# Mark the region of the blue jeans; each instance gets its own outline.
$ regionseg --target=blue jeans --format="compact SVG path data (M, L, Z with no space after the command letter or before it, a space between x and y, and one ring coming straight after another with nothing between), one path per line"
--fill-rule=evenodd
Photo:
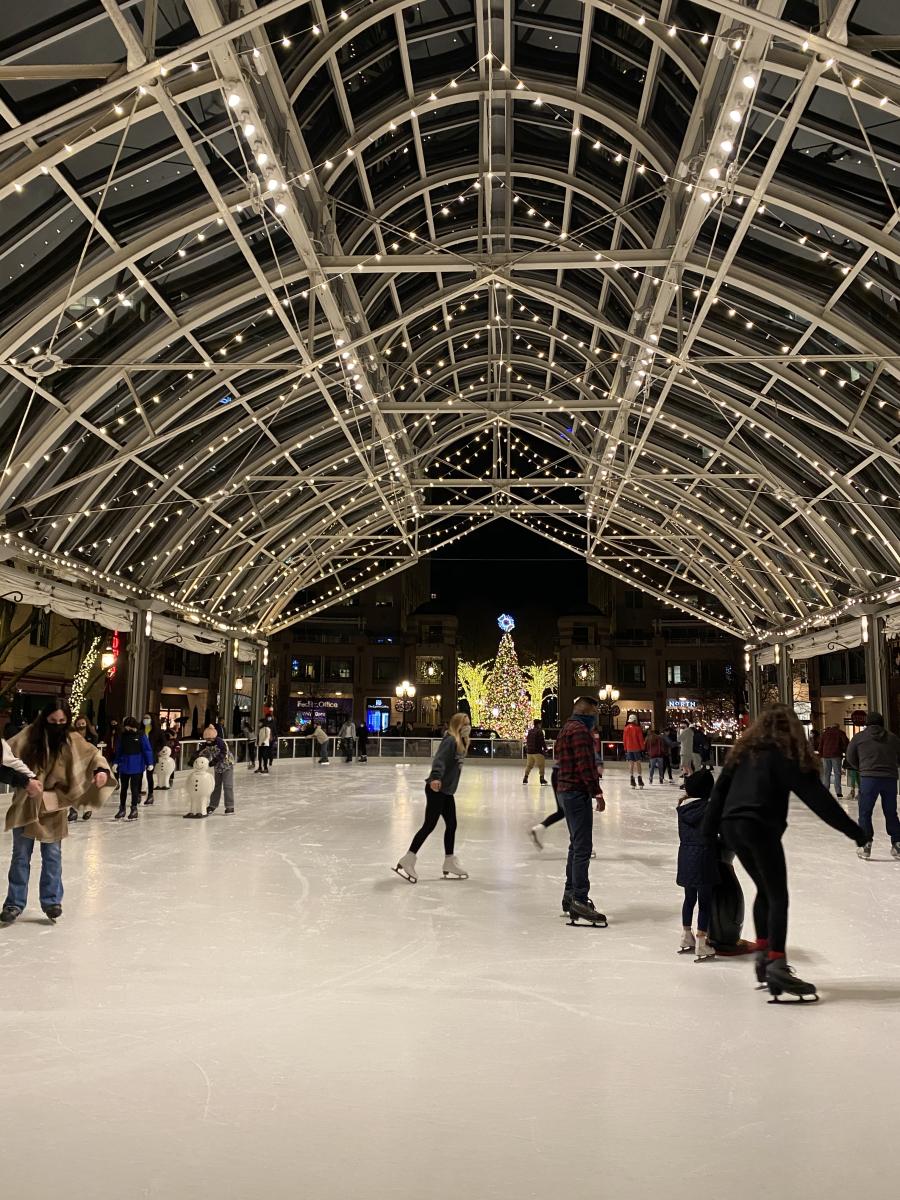
M823 758L822 775L822 782L826 788L830 788L832 776L834 776L835 792L838 797L842 797L842 776L841 769L842 759L838 757Z
M22 910L26 907L32 855L36 839L26 837L20 827L13 830L13 849L9 875L9 888L5 904ZM43 909L63 902L61 842L40 842L42 863L40 882L40 902Z
M858 821L869 841L873 840L874 834L872 818L876 803L880 796L887 832L892 843L900 842L900 817L898 817L898 782L896 778L861 776L860 781L858 808Z
M557 802L564 812L570 836L570 842L567 860L564 898L569 897L582 902L587 900L590 888L589 865L592 848L593 807L591 796L587 792L558 791Z
M659 775L659 779L661 783L664 781L664 760L662 756L650 757L649 781L652 783L654 778L654 770L658 771Z

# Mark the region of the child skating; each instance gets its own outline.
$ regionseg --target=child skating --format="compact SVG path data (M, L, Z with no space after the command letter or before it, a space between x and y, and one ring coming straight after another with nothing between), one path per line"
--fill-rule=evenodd
M709 936L713 890L719 878L719 853L715 838L705 836L701 828L713 787L713 775L709 770L699 769L684 781L685 794L678 799L677 807L679 847L676 883L684 889L684 900L682 908L682 935L679 953L695 953L695 963L715 958L715 949L710 945ZM697 908L697 934L695 939L692 927L695 907Z
M457 826L455 796L468 747L471 730L470 718L465 714L457 713L450 720L448 732L442 740L434 757L425 786L426 810L423 824L412 840L409 850L392 870L412 884L417 883L416 860L420 848L436 827L439 817L445 821L444 842L445 857L443 865L443 878L468 879L454 852Z

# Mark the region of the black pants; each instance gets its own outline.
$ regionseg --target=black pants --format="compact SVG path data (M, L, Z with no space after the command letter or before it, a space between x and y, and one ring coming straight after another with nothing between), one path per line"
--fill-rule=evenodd
M752 879L757 889L753 912L757 938L766 940L770 951L785 953L789 901L786 866L780 833L759 822L752 820L724 820L720 829L727 846L735 852L740 862Z
M271 753L270 747L261 744L258 748L258 770L263 773L268 773Z
M148 795L148 800L153 798L154 790L154 771L152 767L146 769L146 775Z
M692 924L695 905L698 905L697 929L701 932L708 933L710 928L710 920L712 905L713 886L706 884L692 887L684 887L684 899L682 913L682 924L684 928L689 928Z
M443 818L445 824L444 837L444 848L446 856L454 853L457 820L454 796L443 792L435 792L426 787L426 810L423 824L410 843L410 852L417 854L422 845L434 830L439 818Z
M565 814L560 805L556 789L554 789L554 798L556 802L556 811L541 822L544 827L547 828L560 821L565 820Z
M141 786L143 778L143 773L137 774L122 774L119 776L120 794L120 807L124 808L126 804L126 797L130 786L132 807L137 807L140 802Z

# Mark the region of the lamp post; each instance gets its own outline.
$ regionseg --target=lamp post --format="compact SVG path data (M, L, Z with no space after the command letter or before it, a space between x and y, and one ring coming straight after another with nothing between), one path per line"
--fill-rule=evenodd
M407 713L414 709L413 698L416 693L416 688L407 679L395 687L395 693L398 699L395 706L397 710L402 711L403 715L402 728L402 736L405 737L407 729Z
M620 710L617 706L617 702L620 696L620 692L607 683L604 688L600 689L598 694L599 700L599 708L604 730L603 737L607 738L611 736L610 729L610 721L619 714Z

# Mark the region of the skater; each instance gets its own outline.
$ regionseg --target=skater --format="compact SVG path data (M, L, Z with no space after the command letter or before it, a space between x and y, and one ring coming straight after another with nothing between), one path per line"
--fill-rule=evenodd
M314 722L312 731L310 735L315 743L318 753L318 765L330 765L328 753L328 744L329 740L328 735L319 722Z
M695 953L695 962L702 962L716 957L709 938L713 891L720 878L717 839L703 835L701 826L708 807L714 781L711 771L702 769L692 773L685 782L685 793L677 802L679 845L676 883L684 889L684 902L682 908L682 935L679 953ZM697 909L697 934L695 938L692 928L695 905Z
M71 712L65 700L53 699L46 703L40 715L3 748L5 761L9 767L17 756L41 787L27 784L16 791L6 817L5 829L14 833L8 892L0 919L5 925L14 922L26 906L31 862L35 841L41 842L40 904L45 914L52 922L61 917L63 895L61 842L68 834L67 810L70 805L99 807L109 792L109 766L97 747L71 734Z
M73 723L73 732L78 734L92 745L97 746L99 741L96 730L84 716L77 716ZM69 822L78 821L78 812L74 807L70 807L68 813ZM92 816L92 809L86 808L82 814L82 820L87 822Z
M407 853L401 857L394 870L411 883L417 883L416 858L420 848L436 827L439 817L444 819L444 846L445 856L442 870L445 878L468 879L454 851L457 825L455 797L464 760L468 750L471 727L470 717L463 713L457 713L450 720L448 732L443 738L434 757L425 785L426 809L423 824L413 838Z
M883 715L871 711L866 718L866 727L854 736L847 749L848 768L859 772L859 801L858 805L859 823L866 835L866 841L859 851L859 857L865 860L870 858L874 832L872 817L876 803L880 797L888 836L892 844L891 853L895 859L900 859L900 819L898 815L898 764L900 760L900 737L885 730Z
M837 798L842 798L842 774L841 770L843 758L849 744L845 733L835 722L824 729L820 737L818 753L822 761L822 780L825 787L830 788L833 776L834 782L834 788Z
M537 767L541 784L546 786L545 767L548 749L541 720L536 718L526 736L525 745L526 757L526 766L522 782L527 784L529 776L533 768Z
M796 978L786 959L788 900L787 870L781 841L786 829L789 793L794 792L821 820L863 847L868 837L822 785L817 762L794 710L780 704L766 708L730 751L715 787L703 822L702 833L711 840L720 833L727 847L733 850L757 887L754 911L757 956L756 973L759 984L767 986L776 1000L783 992L795 997L816 996L815 985Z
M235 813L234 784L233 778L234 768L234 760L225 742L214 725L207 725L202 732L203 740L190 761L193 768L200 757L206 758L213 772L215 782L206 810L207 815L217 810L221 796L224 791L224 811L227 816Z
M664 784L664 780L666 756L666 745L663 736L654 728L648 735L646 742L646 751L650 764L649 781L652 786L655 770L658 774L660 785Z
M687 777L691 772L693 768L693 753L694 729L690 724L682 727L678 735L681 767L683 776Z
M210 760L202 753L194 758L193 767L189 783L189 811L184 815L184 819L194 819L205 818L209 813L209 806L215 786L215 778L210 766Z
M565 815L560 805L558 793L558 777L559 771L558 766L554 766L551 771L551 785L557 810L539 823L533 826L530 831L530 837L539 850L544 849L543 833L550 827L560 821L565 820Z
M693 769L710 766L712 754L712 740L700 722L699 722L695 725L693 743Z
M147 737L150 745L153 760L146 772L147 798L144 802L145 807L154 804L155 779L154 774L155 764L160 750L166 743L166 736L157 719L149 714L145 714L143 718L143 731Z
M367 763L368 730L365 723L361 723L358 730L357 739L358 762L362 763Z
M138 818L142 782L146 772L152 772L154 765L154 757L148 736L141 728L136 718L127 716L123 721L114 762L117 771L120 791L119 796L119 807L113 819L120 820L126 816L126 798L130 788L131 798L131 806L127 820L134 820Z
M253 771L256 766L257 748L257 740L251 724L249 718L245 716L242 720L241 725L241 736L245 741L245 749L247 765L249 770Z
M338 734L345 763L352 763L357 734L356 727L351 717L349 715L343 723Z
M644 785L641 770L641 761L645 748L645 739L636 715L632 713L628 716L626 725L623 731L623 745L630 770L630 784L632 788L639 785L642 789Z
M562 908L572 923L579 919L595 924L606 925L606 917L596 910L590 898L589 866L592 850L593 801L601 812L605 806L601 792L592 732L597 719L598 701L592 697L579 697L575 702L572 715L563 726L554 744L558 771L558 803L565 816L570 836Z
M272 736L270 724L266 719L262 717L257 731L256 740L256 752L258 764L254 773L269 773Z

